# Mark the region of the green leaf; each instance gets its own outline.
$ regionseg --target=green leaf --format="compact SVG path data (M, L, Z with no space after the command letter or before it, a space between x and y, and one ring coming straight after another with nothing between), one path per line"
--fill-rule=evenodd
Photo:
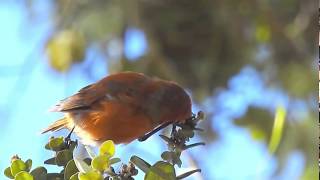
M59 138L54 138L50 139L49 144L50 149L55 151L59 151L63 149L65 144L64 143L64 138L62 137L57 137Z
M78 172L79 172L78 168L77 168L75 163L74 160L70 160L67 164L64 172L64 179L68 179L66 180L70 179L70 177L74 175Z
M162 159L170 162L172 161L173 157L173 156L177 155L173 152L167 151L163 152L161 155Z
M57 173L48 173L47 175L47 179L50 180L63 180L64 178L63 179L63 174Z
M29 159L25 161L25 163L27 167L26 171L29 172L31 169L32 165L32 161L33 160Z
M197 172L201 172L201 169L194 169L196 170L192 170L182 174L178 176L177 175L177 180L186 178L187 177Z
M183 137L187 137L191 138L194 137L194 131L191 129L181 129L177 132L183 134Z
M182 149L184 150L194 147L202 145L206 145L205 144L204 142L198 142L200 143L189 144L191 145L187 145Z
M71 176L69 180L79 180L78 176L79 172L77 172L77 173Z
M109 162L109 155L100 155L96 157L92 160L91 164L92 168L93 168L101 172L105 171L109 166L110 165Z
M52 67L56 70L62 72L63 72L67 71L74 62L78 62L83 60L85 55L85 41L83 36L81 33L71 29L70 30L66 30L59 32L52 37L48 42L46 48L46 52L49 58L49 62Z
M50 147L49 144L48 142L45 146L45 149L50 150L52 149Z
M79 180L103 180L103 177L100 172L96 171L89 171L91 172L83 173L79 173L78 176Z
M111 165L109 168L105 170L105 173L112 177L116 177L117 176L117 172L116 174L113 167L112 169ZM112 178L112 180L113 180L113 179Z
M55 157L48 159L45 161L44 160L44 164L47 164L56 165L56 157Z
M69 150L61 150L63 151L59 151L56 156L56 164L59 166L66 166L69 161L73 158L73 155L71 151Z
M255 36L257 41L260 42L268 42L270 40L271 34L270 27L266 24L258 24L256 27Z
M25 171L27 169L27 165L21 160L19 159L15 159L11 164L11 174L14 176L16 176L16 174L22 171Z
M13 179L14 177L11 172L11 168L9 167L7 167L4 172L5 176L9 177L7 178Z
M275 118L273 127L270 141L269 146L269 151L272 155L275 152L280 142L282 135L283 128L285 120L286 114L286 110L282 107L281 106L277 108Z
M25 171L23 171L19 172L17 175L16 173L15 180L34 180L33 176L29 173Z
M180 168L182 164L182 162L180 158L180 153L174 152L166 151L161 154L162 159L168 162L172 162L173 164L177 164Z
M87 163L80 159L76 157L74 159L75 164L77 167L79 171L84 173L89 172L93 170Z
M121 160L120 158L111 158L109 161L110 166L111 165L122 161Z
M176 178L175 170L172 164L163 161L159 161L153 165L146 174L144 179L147 180L175 180Z
M130 161L134 164L145 173L147 173L148 172L150 167L152 166L144 160L137 156L132 156L130 159Z
M101 155L107 154L108 155L111 157L115 154L115 146L113 141L112 140L108 140L106 141L100 146L99 153Z
M47 172L46 168L45 168L41 166L39 167L38 167L32 170L30 174L36 179L34 180L47 180Z

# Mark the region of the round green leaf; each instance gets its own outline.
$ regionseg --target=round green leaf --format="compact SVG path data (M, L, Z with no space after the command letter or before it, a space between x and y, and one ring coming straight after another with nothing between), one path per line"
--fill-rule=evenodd
M50 150L52 149L50 147L49 144L48 142L45 146L45 149Z
M74 159L75 164L77 167L77 168L79 171L84 173L92 171L91 165L90 167L85 161L80 159L76 157Z
M59 151L57 154L56 159L56 164L59 166L63 166L67 165L67 164L73 157L73 155L71 151L69 150L61 150L63 151Z
M145 173L147 173L148 172L150 167L151 167L151 165L141 158L137 156L132 156L130 159L130 161L134 164Z
M50 149L55 150L53 151L58 151L62 149L64 145L64 139L63 137L60 137L56 138L50 139L49 144Z
M194 131L191 129L185 129L181 130L181 132L182 133L184 137L189 137L190 138L194 137Z
M5 176L9 177L7 178L13 179L14 177L11 172L11 168L9 167L7 167L4 172Z
M78 176L79 172L75 173L75 174L71 176L69 180L79 180Z
M105 171L109 166L110 165L109 162L109 156L107 155L99 155L97 156L93 159L91 164L92 168L93 168L101 172Z
M170 162L174 159L174 157L176 154L174 152L166 151L161 154L162 159L163 159Z
M47 169L41 166L39 167L38 167L32 170L30 173L33 177L35 177L36 180L46 180L47 178Z
M96 171L89 171L91 172L83 173L79 173L78 176L79 180L103 180L103 177L100 172Z
M23 171L19 172L17 175L16 173L15 180L34 180L33 176L29 173L25 171Z
M18 173L22 171L25 171L27 169L27 165L21 160L19 159L15 159L11 164L11 174L14 176Z
M84 59L85 53L85 40L82 34L79 32L72 30L65 30L60 32L59 32L53 36L51 40L47 42L46 52L49 58L50 65L56 70L63 72L67 71L74 62L80 62Z
M70 179L70 177L77 173L78 171L79 173L79 171L75 164L74 160L70 160L67 164L64 172L64 179Z
M166 151L161 154L162 159L163 159L168 162L172 162L173 164L177 164L180 168L182 164L182 160L181 162L180 158L179 154L178 154L175 152Z
M176 178L175 170L173 166L169 163L163 161L159 161L153 165L146 174L144 179L147 180L175 180Z
M120 158L111 158L109 161L110 166L111 165L122 161L121 160Z
M63 180L64 178L63 179L63 174L59 173L48 173L47 176L47 180Z
M112 140L108 140L106 141L100 146L99 153L101 155L107 154L108 155L111 157L115 154L115 146L113 141Z
M25 163L27 167L26 171L29 172L31 169L32 165L32 161L33 160L29 159L25 161Z

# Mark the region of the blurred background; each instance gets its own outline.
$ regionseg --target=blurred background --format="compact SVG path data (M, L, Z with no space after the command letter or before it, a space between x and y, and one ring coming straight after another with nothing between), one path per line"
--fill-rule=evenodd
M58 113L49 113L48 109L60 100L76 92L81 88L100 79L108 74L123 71L135 71L177 82L184 87L193 98L193 111L203 110L207 116L200 126L206 130L197 135L192 142L205 141L208 145L194 148L182 154L183 167L202 168L202 173L194 175L188 179L230 180L235 179L304 179L309 180L318 178L316 139L318 130L316 125L317 111L317 64L316 29L313 25L317 20L316 2L311 0L301 1L296 0L268 1L263 0L237 1L200 0L196 1L142 0L81 0L77 1L65 0L17 0L0 2L0 88L0 168L1 172L9 165L11 156L17 153L24 160L32 158L36 167L51 155L43 147L51 135L39 135L40 130L63 115ZM152 164L161 158L159 154L166 149L165 143L156 135L145 142L117 146L117 154L125 164L132 155L138 155ZM284 107L287 113L280 144L274 153L269 153L268 147L274 121L275 111L280 106ZM67 131L61 131L59 135L66 135ZM142 179L142 172L138 179Z

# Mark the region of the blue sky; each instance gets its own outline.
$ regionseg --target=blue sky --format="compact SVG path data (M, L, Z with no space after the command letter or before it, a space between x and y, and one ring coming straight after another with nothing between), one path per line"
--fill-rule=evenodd
M46 62L46 58L43 52L43 46L48 34L51 30L50 18L50 2L42 1L35 9L37 13L44 15L30 23L27 19L27 13L23 6L16 3L0 3L0 20L2 24L0 31L0 85L0 121L3 127L0 138L0 172L9 165L10 157L16 153L24 160L31 158L35 166L42 165L44 160L51 156L42 148L50 135L39 135L40 130L62 115L58 113L50 113L46 111L59 100L72 94L85 85L92 83L92 79L98 80L107 74L106 65L103 59L95 50L94 46L88 48L86 61L82 64L74 66L68 74L59 74L51 70ZM219 179L223 180L234 179L268 179L276 169L277 165L276 159L268 154L266 144L252 139L248 130L236 127L232 124L233 119L240 117L245 114L249 106L254 106L268 108L272 113L278 104L288 107L288 96L280 89L266 87L263 77L252 66L245 66L239 73L229 80L228 85L224 91L212 94L212 97L208 98L204 104L205 111L217 113L213 116L212 125L222 138L208 146L191 149L191 155L199 158L205 179ZM159 155L165 147L165 143L159 143L159 137L153 136L149 141L141 143L135 142L128 145L119 145L117 153L125 163L131 155L136 154L153 163L160 159ZM127 43L124 48L129 59L134 60L147 50L147 45L142 32L136 29L132 29L126 33ZM278 179L298 179L303 170L304 158L300 151L290 154L287 167ZM304 103L296 99L292 105L297 107L300 113L306 112ZM84 75L81 71L91 63L92 78Z

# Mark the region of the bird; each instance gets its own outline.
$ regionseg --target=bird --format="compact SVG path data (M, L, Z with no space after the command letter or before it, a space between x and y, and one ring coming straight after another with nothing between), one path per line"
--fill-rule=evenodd
M147 76L142 73L132 72L120 72L107 76L95 83L89 85L81 89L73 95L62 100L51 109L52 112L61 112L65 115L60 119L54 122L42 131L42 133L67 129L75 133L83 144L88 145L97 146L107 140L111 140L116 144L127 144L147 134L173 123L182 123L192 116L191 98L183 88L175 82Z

